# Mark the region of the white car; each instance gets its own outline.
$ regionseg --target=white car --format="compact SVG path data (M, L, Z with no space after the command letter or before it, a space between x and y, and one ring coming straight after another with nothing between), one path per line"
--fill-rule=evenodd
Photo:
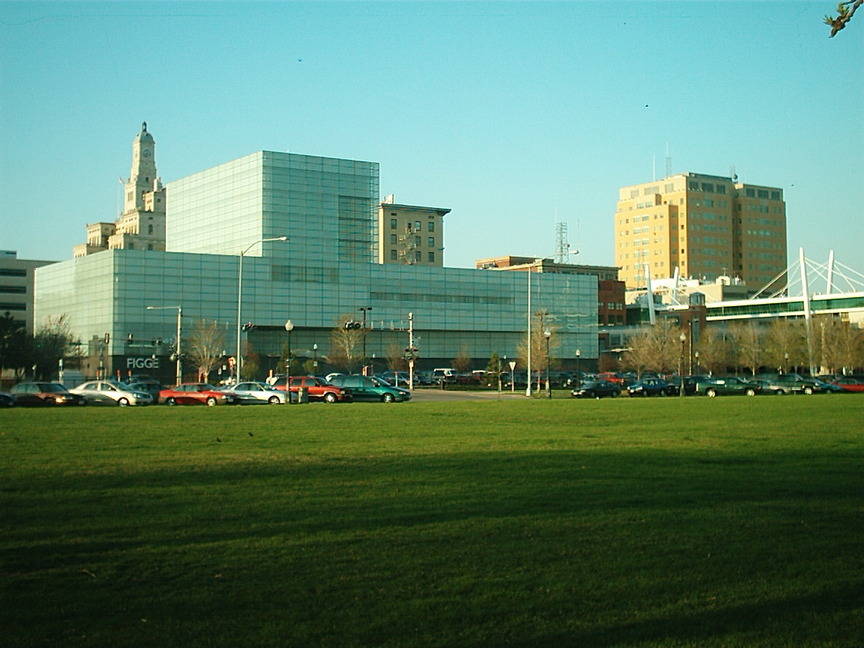
M148 405L153 404L154 400L152 395L146 392L134 389L124 383L106 380L98 380L84 383L69 390L84 397L88 404L99 404L123 406L136 405Z
M241 383L227 386L219 390L234 394L238 400L238 404L285 404L286 393L271 386L263 383L250 381L246 381Z

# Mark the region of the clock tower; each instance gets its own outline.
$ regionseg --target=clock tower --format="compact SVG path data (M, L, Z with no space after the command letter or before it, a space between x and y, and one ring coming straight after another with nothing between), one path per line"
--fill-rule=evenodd
M131 211L145 209L144 202L144 195L148 192L153 191L158 180L155 162L155 142L153 137L147 130L147 125L144 121L140 132L135 136L132 146L132 165L130 175L126 182L125 189L125 203L124 214Z
M144 122L132 145L132 164L129 178L120 181L124 186L124 208L115 223L104 222L87 225L87 244L75 246L73 254L77 257L108 249L122 249L165 250L165 232L166 210L165 190L157 173L155 158L155 141Z

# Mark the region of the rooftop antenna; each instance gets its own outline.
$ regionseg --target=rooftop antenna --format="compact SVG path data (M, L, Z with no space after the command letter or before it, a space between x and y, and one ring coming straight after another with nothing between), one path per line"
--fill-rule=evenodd
M565 264L568 262L569 250L570 246L568 240L568 225L564 222L556 222L556 237L555 260L556 263Z
M735 164L733 163L730 168L730 176L734 184L738 179Z
M666 156L665 160L666 164L666 178L671 177L672 173L672 159L670 155L669 145L667 141L666 148Z

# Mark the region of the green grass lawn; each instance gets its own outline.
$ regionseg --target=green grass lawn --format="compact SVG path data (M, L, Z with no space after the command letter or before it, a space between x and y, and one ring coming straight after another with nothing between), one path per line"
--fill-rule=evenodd
M0 412L2 642L4 646L221 647L306 646L626 646L775 647L864 646L864 396L828 395L775 398L552 400L222 408L14 409Z

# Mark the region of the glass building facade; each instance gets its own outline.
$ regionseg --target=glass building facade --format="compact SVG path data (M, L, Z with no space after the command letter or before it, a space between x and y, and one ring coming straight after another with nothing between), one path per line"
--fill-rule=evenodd
M529 279L531 283L531 312L546 311L559 336L557 357L572 358L577 347L585 359L597 357L597 279L594 275L521 273L377 263L378 164L264 151L186 177L168 185L166 251L110 250L38 269L34 310L38 322L51 315L67 314L73 333L103 355L107 372L124 374L146 367L152 375L173 376L170 345L176 328L176 306L183 309L184 337L190 335L196 320L213 320L225 326L226 355L235 354L240 251L243 255L242 321L256 325L247 337L261 358L261 371L272 369L286 341L285 321L293 321L292 348L301 357L317 344L319 357L326 362L332 331L344 316L361 321L360 307L367 309L366 356L383 359L391 348L408 346L408 313L413 313L415 346L420 350L419 367L449 366L456 355L467 354L482 369L493 352L514 359L526 338ZM289 240L258 243L262 239L288 235Z

